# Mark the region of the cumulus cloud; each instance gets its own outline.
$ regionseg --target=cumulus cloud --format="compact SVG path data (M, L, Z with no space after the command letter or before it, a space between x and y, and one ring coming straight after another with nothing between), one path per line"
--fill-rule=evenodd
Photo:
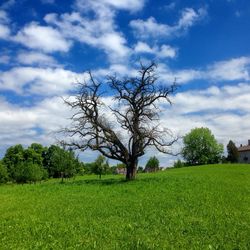
M182 84L190 82L194 80L207 80L212 81L218 83L224 81L237 81L241 80L250 81L250 57L238 57L240 58L235 58L223 61L219 61L207 66L203 68L195 69L185 69L173 70L169 68L166 64L159 64L157 70L159 76L162 81L168 81L172 82L175 78L178 83Z
M62 109L63 102L61 98L57 97L46 99L36 105L32 107L20 107L16 105L11 104L2 98L0 98L0 120L1 118L0 128L2 132L0 135L0 146L13 145L19 143L27 145L35 141L42 143L46 145L55 142L55 136L52 134L62 126L66 125L68 121L69 114L66 106Z
M143 8L144 4L145 4L145 0L115 0L117 1L109 0L98 0L94 1L88 0L77 0L75 5L76 5L77 8L81 10L91 9L93 10L103 8L112 8L116 9L133 11L137 11Z
M186 9L182 10L181 15L179 19L176 24L172 25L172 26L167 24L159 23L157 21L154 17L150 17L146 20L139 19L130 21L130 25L134 32L135 36L140 38L143 39L147 39L152 37L155 38L159 37L164 38L170 38L178 36L185 34L188 30L190 28L199 21L203 19L206 15L206 9L202 8L201 8L196 11L194 9L190 8L184 8Z
M9 37L10 33L10 28L9 30L8 26L1 24L0 25L0 39L7 39Z
M216 86L210 87L208 89L202 90L191 91L179 93L175 96L175 100L176 104L175 108L178 109L181 114L187 114L197 112L207 112L212 110L217 112L218 111L225 111L230 112L239 111L244 113L249 112L250 102L249 97L250 89L250 85L245 83L241 83L234 86L224 86L220 88ZM178 105L180 102L181 106Z
M6 11L2 10L0 10L0 22L5 22L5 23L9 22L9 19L7 14Z
M227 61L223 61L217 62L212 65L208 67L208 71L207 76L213 79L218 80L237 80L239 79L250 80L250 57L241 57L239 58L234 58Z
M21 51L23 52L19 52L16 59L19 64L27 65L31 65L48 66L56 66L58 65L55 59L51 56L39 52L29 51Z
M17 93L21 94L25 93L30 95L32 93L51 96L57 94L67 93L71 88L73 83L82 78L83 75L72 71L59 68L53 58L43 54L35 52L27 53L26 58L24 52L21 52L17 57L17 61L22 61L23 64L27 64L34 65L33 67L15 67L7 71L0 72L0 89L5 90L11 90ZM210 80L217 83L224 81L249 80L249 75L250 59L246 57L242 58L237 58L226 61L218 62L201 69L187 69L173 70L165 64L160 63L155 71L159 77L159 81L163 84L171 84L176 78L177 84L185 84L195 80ZM107 75L116 74L119 76L135 76L137 72L132 66L120 63L113 63L107 68L94 69L92 74L96 77L103 80ZM163 47L154 47L155 51L144 43L138 45L135 49L138 53L142 51L146 53L163 53ZM3 62L10 58L2 58ZM172 56L170 53L168 57ZM37 68L34 64L38 66Z
M24 67L15 67L8 71L0 73L0 89L5 90L11 90L19 94L34 94L50 96L56 95L60 95L66 92L72 88L72 84L78 79L82 76L71 71L58 68L46 68Z
M161 47L154 45L156 46L150 47L147 43L143 42L139 42L135 45L134 49L135 53L150 54L152 54L159 58L172 58L176 57L177 53L177 49L165 44L160 46Z
M19 31L16 35L12 37L12 40L16 42L20 43L24 46L33 49L38 49L45 52L53 52L58 51L67 52L71 46L71 42L63 37L59 31L51 27L47 26L42 26L35 22L32 22Z
M228 85L223 87L214 86L203 90L195 90L178 93L170 98L174 104L171 106L161 103L163 113L161 113L161 124L170 129L176 134L181 135L185 134L195 127L207 127L211 129L213 133L220 143L227 144L230 139L234 140L238 145L246 141L245 135L250 134L250 85L245 83L240 83L233 86ZM0 128L3 132L0 136L0 145L6 145L6 141L11 145L18 143L28 144L34 141L46 144L55 142L51 132L65 126L70 122L68 119L71 115L71 111L63 103L62 99L57 97L46 98L41 102L32 107L21 107L9 103L5 100L0 98L0 120L1 118ZM173 159L168 156L159 154L158 158L167 164ZM108 105L112 105L112 96L105 98L104 102ZM157 152L149 150L148 155L152 154ZM182 145L177 144L177 149Z
M5 39L9 38L11 32L9 26L9 18L6 11L2 10L0 10L0 39Z
M72 39L79 42L89 45L98 49L104 50L108 57L112 62L122 60L130 55L130 50L126 43L127 42L123 34L117 31L116 30L113 18L112 9L110 12L109 10L101 11L98 9L95 11L96 15L94 19L83 16L78 12L74 12L70 14L66 13L60 16L56 14L50 14L46 15L44 19L48 24L53 25L59 29L61 34L68 39Z

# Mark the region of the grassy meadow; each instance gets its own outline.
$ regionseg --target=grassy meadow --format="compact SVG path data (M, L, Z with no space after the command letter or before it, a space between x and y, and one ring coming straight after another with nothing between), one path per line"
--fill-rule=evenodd
M78 177L60 184L59 180L52 180L39 184L32 184L18 185L12 184L0 186L0 250L21 249L250 249L250 165L235 165L217 165L172 169L158 173L137 175L137 180L130 182L124 182L122 176L105 176L100 182L96 176Z

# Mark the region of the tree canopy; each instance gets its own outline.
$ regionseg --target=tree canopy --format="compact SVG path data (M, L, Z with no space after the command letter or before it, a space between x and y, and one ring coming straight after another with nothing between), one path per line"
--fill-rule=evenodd
M72 138L62 141L63 144L83 150L89 149L98 151L105 157L120 161L126 165L127 170L126 179L134 179L138 162L138 158L145 154L145 149L150 146L155 148L159 151L168 154L172 153L170 146L177 140L168 129L159 125L159 100L164 100L171 104L170 96L176 89L176 84L166 85L156 85L157 78L155 71L156 65L152 63L148 66L141 65L138 76L132 77L126 77L119 79L115 76L107 76L106 86L113 94L113 101L111 106L104 106L104 101L102 83L93 78L91 72L89 72L89 80L85 82L79 83L79 87L76 96L72 99L65 100L65 103L72 108L72 125L62 130ZM108 111L111 116L107 116ZM110 119L112 115L114 119Z
M217 163L220 161L223 151L223 145L218 143L215 138L211 131L207 128L200 127L202 128L197 128L193 129L187 134L185 135L183 139L184 147L182 151L182 154L189 164L194 165L210 164Z

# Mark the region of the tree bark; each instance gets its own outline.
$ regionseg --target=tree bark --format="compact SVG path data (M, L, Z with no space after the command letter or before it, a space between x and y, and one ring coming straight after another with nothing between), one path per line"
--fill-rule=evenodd
M130 163L129 165L128 163L126 170L127 168L126 176L126 180L134 180L136 175L137 165L137 163Z

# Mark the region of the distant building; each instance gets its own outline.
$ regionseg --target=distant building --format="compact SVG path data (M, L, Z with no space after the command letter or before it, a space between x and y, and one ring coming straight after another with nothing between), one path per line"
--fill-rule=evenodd
M116 174L121 174L125 175L127 171L126 168L116 168Z
M243 147L242 143L239 148L238 147L239 157L239 163L250 163L250 140L248 140L248 145L244 145Z

